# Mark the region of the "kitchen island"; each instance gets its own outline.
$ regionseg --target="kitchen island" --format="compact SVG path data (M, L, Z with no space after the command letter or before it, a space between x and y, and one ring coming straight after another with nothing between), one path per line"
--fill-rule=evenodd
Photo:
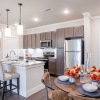
M13 61L9 61L7 62L3 62L3 66L4 65L6 70L9 71L15 72L20 74L20 95L21 95L26 98L39 91L44 88L44 86L41 82L41 78L44 73L44 62L38 61L31 61L27 62L21 61L11 62ZM16 84L16 80L13 80L13 84ZM14 92L16 92L15 90Z

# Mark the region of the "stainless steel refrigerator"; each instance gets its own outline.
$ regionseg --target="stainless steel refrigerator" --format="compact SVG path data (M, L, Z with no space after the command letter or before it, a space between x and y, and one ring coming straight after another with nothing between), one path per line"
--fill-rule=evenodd
M79 65L84 64L84 41L81 39L73 39L69 40L65 40L64 43L64 58L65 68L69 68L71 66L78 64Z

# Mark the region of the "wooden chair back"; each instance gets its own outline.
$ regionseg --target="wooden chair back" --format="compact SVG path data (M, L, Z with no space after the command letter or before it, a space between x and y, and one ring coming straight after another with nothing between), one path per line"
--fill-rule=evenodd
M52 90L53 90L51 86L50 76L49 72L45 72L42 77L41 80L41 81L45 86L46 91L47 95L47 100L49 100L48 93L48 91L49 93L48 88ZM48 84L49 82L50 86Z

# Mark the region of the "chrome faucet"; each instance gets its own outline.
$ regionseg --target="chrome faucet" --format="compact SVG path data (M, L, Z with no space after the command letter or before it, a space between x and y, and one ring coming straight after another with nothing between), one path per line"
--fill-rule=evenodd
M15 55L16 55L15 51L11 51L10 52L10 59L11 57L11 53L13 52L14 54Z

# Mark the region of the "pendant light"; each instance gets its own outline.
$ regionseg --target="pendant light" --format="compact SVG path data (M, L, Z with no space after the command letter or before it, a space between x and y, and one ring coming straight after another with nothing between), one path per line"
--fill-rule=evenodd
M11 10L7 9L6 8L7 14L7 28L5 28L5 36L10 37L11 35L11 29L9 28L8 19L8 12Z
M19 25L17 27L17 34L19 35L23 35L23 26L21 24L21 8L22 4L20 3L17 4L20 6L20 14L19 21Z

